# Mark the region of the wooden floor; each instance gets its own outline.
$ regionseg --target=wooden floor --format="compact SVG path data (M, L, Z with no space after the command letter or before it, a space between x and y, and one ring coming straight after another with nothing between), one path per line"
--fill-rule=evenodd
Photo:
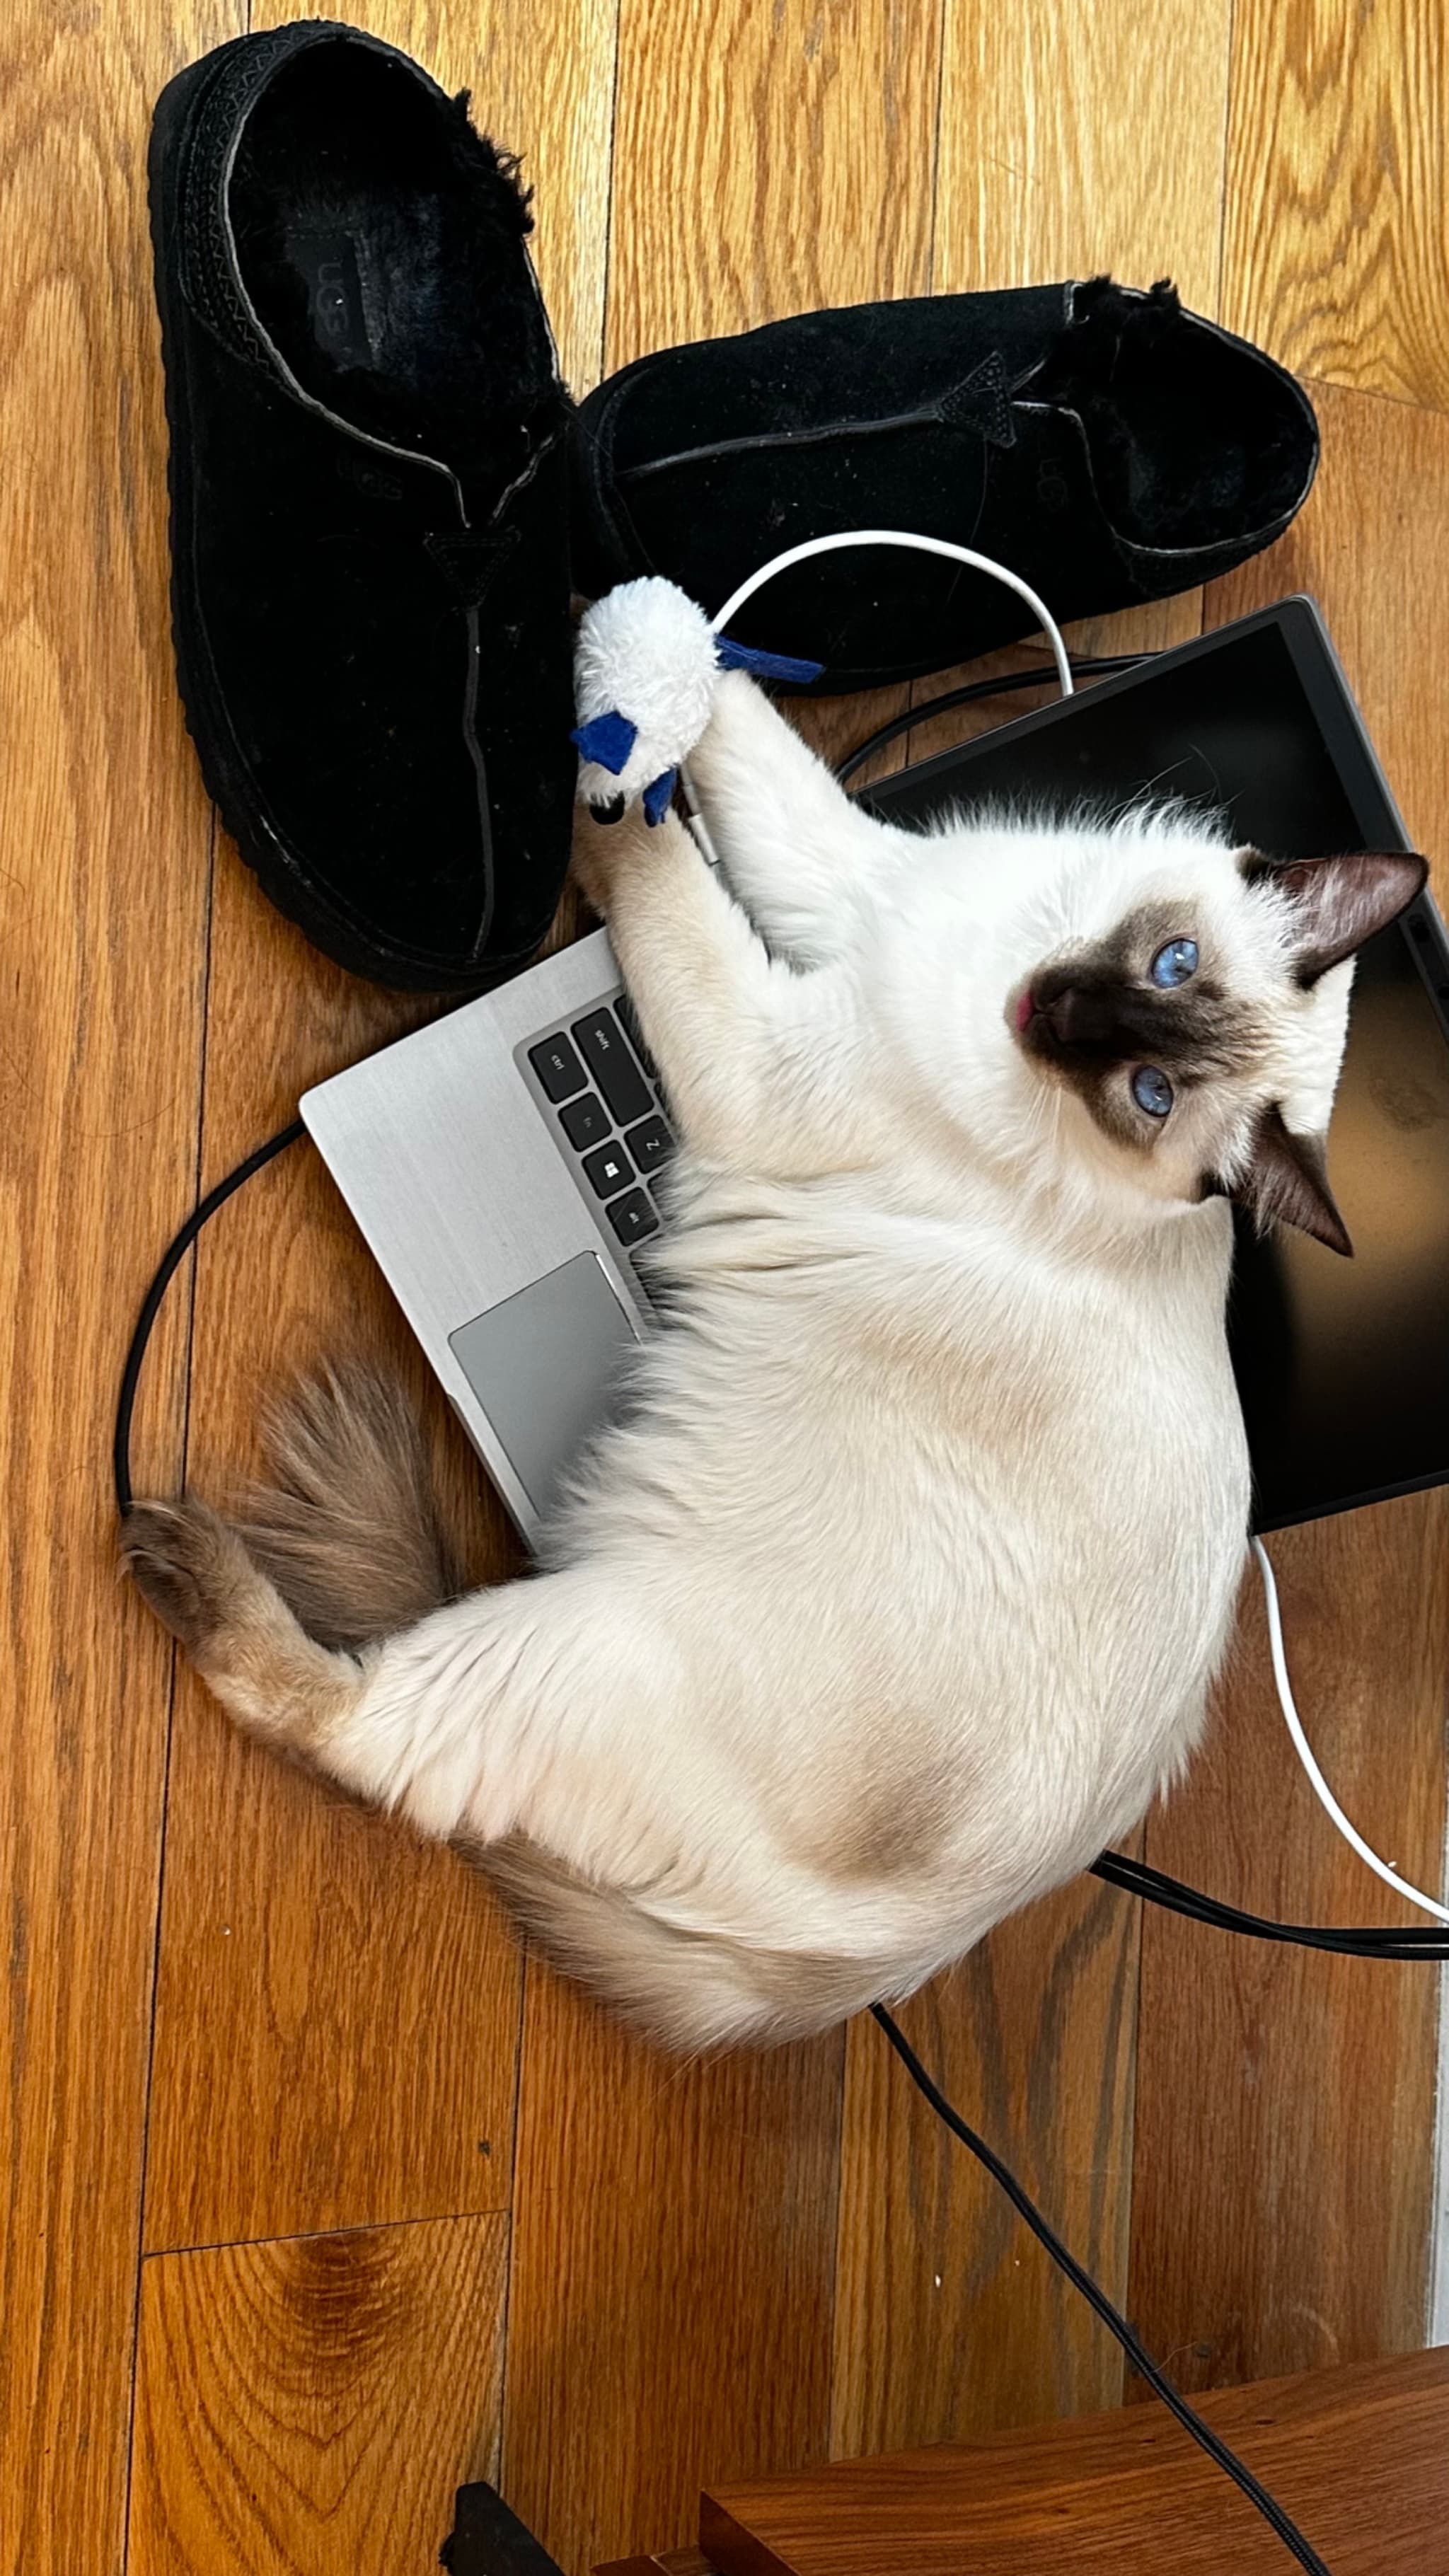
M158 1250L195 1194L292 1112L299 1090L416 1016L331 969L265 907L210 814L176 706L166 629L162 410L142 204L148 109L175 67L247 25L243 0L8 0L0 246L3 560L0 1109L5 1653L0 1855L9 1969L0 2134L7 2191L0 2340L0 2568L6 2576L400 2576L431 2567L458 2479L493 2475L565 2566L687 2537L700 2481L1102 2406L1124 2395L1121 2363L1000 2202L919 2110L870 2024L774 2057L681 2071L648 2057L517 1952L463 1867L325 1796L230 1733L114 1576L107 1435L124 1338ZM652 346L829 302L1090 274L1175 275L1190 304L1260 338L1312 380L1325 432L1320 485L1288 542L1232 579L1121 630L1160 643L1302 586L1321 599L1404 810L1449 894L1449 324L1446 0L374 0L354 13L461 87L536 184L540 271L575 389ZM1240 1950L1086 1882L1010 1926L908 2014L917 2042L1189 2387L1394 2351L1423 2339L1430 2254L1436 1989L1431 1971ZM250 1464L257 1394L274 1373L344 1341L393 1355L426 1405L479 1573L511 1565L513 1550L316 1161L298 1148L215 1221L153 1347L137 1450L145 1483L216 1491ZM1420 1881L1437 1879L1444 1824L1449 1512L1432 1496L1277 1542L1303 1702L1331 1777L1376 1845ZM1309 1801L1270 1704L1261 1621L1252 1606L1209 1752L1145 1842L1154 1861L1264 1910L1358 1920L1387 1912ZM841 743L873 719L859 703L811 717Z

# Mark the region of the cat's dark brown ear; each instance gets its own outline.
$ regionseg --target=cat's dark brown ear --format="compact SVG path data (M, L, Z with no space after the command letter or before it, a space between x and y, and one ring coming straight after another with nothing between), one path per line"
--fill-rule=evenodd
M1205 1186L1205 1195L1226 1195L1246 1207L1260 1225L1276 1222L1291 1224L1345 1257L1352 1256L1353 1245L1328 1183L1323 1139L1315 1136L1295 1135L1288 1130L1276 1105L1262 1112L1255 1133L1251 1159L1245 1171L1232 1186L1212 1178Z
M1249 884L1270 882L1293 899L1297 974L1299 984L1310 988L1326 971L1346 959L1378 931L1393 921L1422 891L1429 875L1426 860L1414 853L1361 853L1279 864L1247 850L1238 862Z

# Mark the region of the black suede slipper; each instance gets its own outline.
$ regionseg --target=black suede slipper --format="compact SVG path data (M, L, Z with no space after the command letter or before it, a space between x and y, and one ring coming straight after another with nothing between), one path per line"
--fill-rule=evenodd
M643 573L667 575L715 615L737 584L768 558L802 540L855 527L891 527L950 539L992 556L1025 577L1061 621L1109 612L1191 587L1240 563L1285 530L1308 493L1318 458L1318 428L1307 396L1288 373L1250 344L1183 310L1166 281L1146 293L1101 280L833 309L644 357L601 385L580 407L573 440L574 579L592 595ZM882 685L940 669L1032 631L1030 612L1000 585L939 558L880 550L845 550L780 575L730 625L739 640L824 663L816 694Z
M550 923L568 859L573 774L565 393L527 248L529 215L509 165L438 86L403 53L347 27L316 20L227 43L170 82L155 110L150 159L152 223L170 435L173 624L181 691L209 790L265 892L319 947L359 975L411 989L473 989L527 957Z

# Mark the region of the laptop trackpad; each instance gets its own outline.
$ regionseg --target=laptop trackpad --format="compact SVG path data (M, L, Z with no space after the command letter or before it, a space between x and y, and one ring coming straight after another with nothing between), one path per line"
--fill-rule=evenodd
M621 1361L640 1336L597 1254L585 1251L450 1334L449 1343L531 1503L543 1515L555 1498L563 1474L605 1416Z

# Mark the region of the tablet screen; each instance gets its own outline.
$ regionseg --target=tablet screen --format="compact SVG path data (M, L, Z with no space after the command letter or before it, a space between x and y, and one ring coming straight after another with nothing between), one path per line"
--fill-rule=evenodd
M1255 1526L1264 1531L1449 1478L1449 947L1427 898L1361 953L1348 1045L1329 1141L1331 1183L1356 1247L1352 1262L1285 1228L1263 1243L1240 1221L1228 1329L1254 1464ZM1084 798L1110 810L1150 790L1226 811L1241 840L1281 859L1408 845L1356 711L1312 605L1295 599L880 783L864 800L897 822L925 818L945 804L1022 799L1065 812Z

